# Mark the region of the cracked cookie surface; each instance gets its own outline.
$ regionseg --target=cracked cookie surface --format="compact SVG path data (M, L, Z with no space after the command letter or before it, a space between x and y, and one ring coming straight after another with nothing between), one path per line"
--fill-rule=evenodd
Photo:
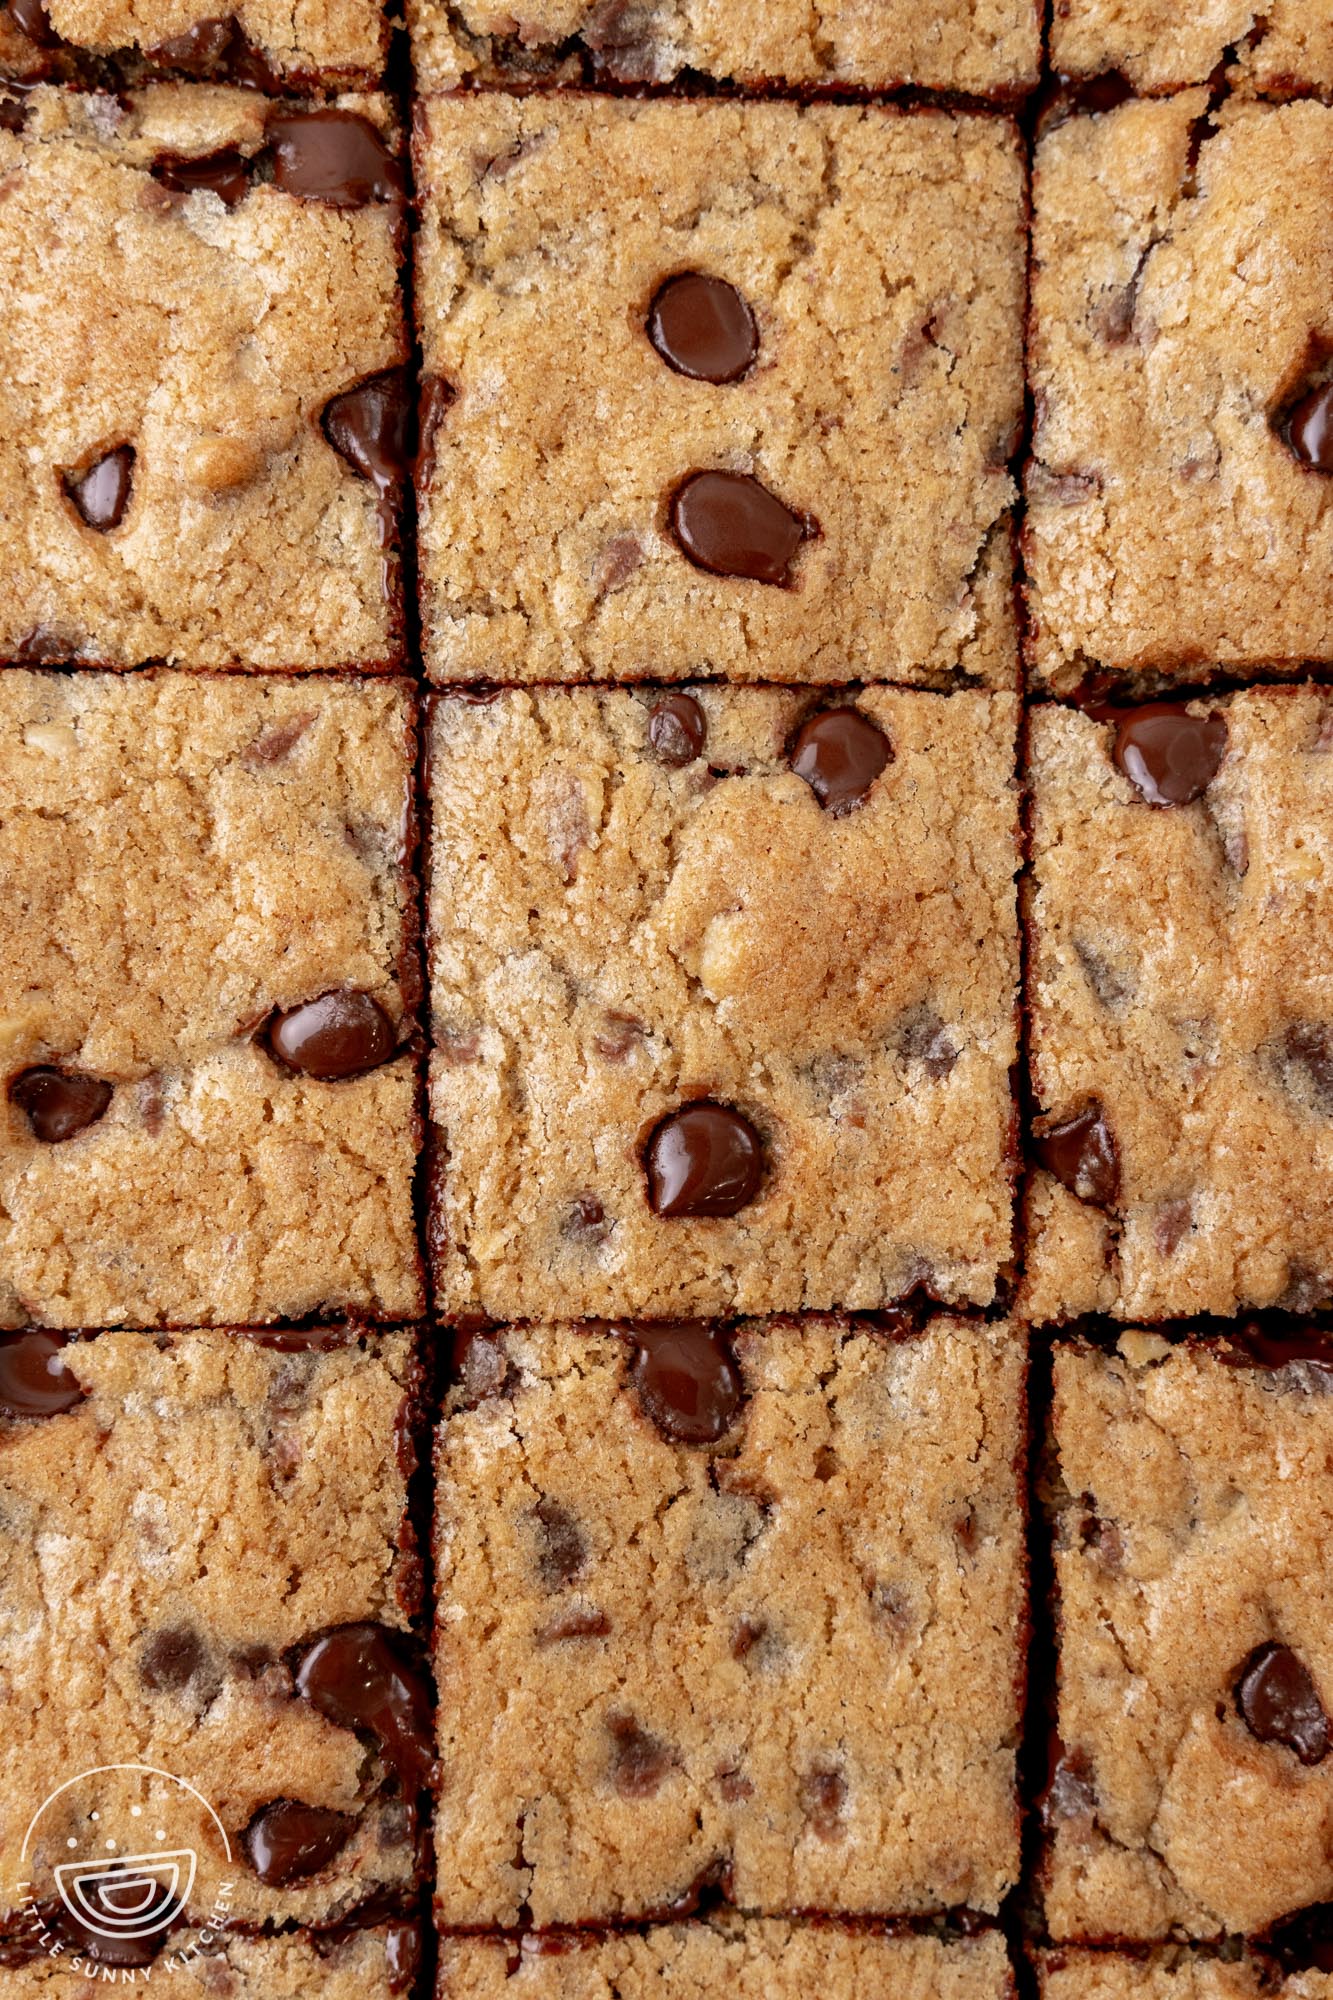
M1091 1950L1067 1950L1039 1954L1038 1965L1042 2000L1329 2000L1333 1994L1333 1976L1317 1970L1298 1971L1283 1979L1268 1961L1248 1957L1220 1959L1173 1946L1143 1956Z
M285 1351L230 1332L157 1334L116 1331L58 1346L45 1373L18 1350L45 1335L0 1336L0 1699L11 1722L0 1748L0 1906L21 1938L24 1894L82 1833L74 1791L40 1819L36 1846L22 1859L23 1832L57 1783L103 1766L150 1766L193 1784L226 1828L230 1859L209 1824L188 1909L204 1920L228 1880L232 1920L332 1922L379 1888L410 1895L416 1874L410 1807L386 1758L355 1729L340 1726L296 1691L296 1652L329 1629L363 1621L405 1635L420 1592L400 1450L420 1392L410 1336L284 1335ZM247 1854L246 1829L277 1798L345 1816L344 1843L322 1868L284 1884L262 1882ZM13 1415L33 1402L40 1381L50 1414ZM88 1940L63 1932L67 1953Z
M761 1322L702 1334L729 1389L709 1444L681 1441L690 1413L679 1380L652 1369L654 1330L512 1329L471 1338L439 1437L437 1674L441 1693L438 1907L446 1924L577 1923L660 1911L709 1881L745 1910L912 1911L964 1905L993 1912L1018 1867L1014 1766L1022 1676L1024 1343L1015 1329L942 1319L909 1334L845 1321Z
M437 2000L619 2000L658 2000L665 1991L675 2000L712 2000L721 1989L743 2000L803 2000L816 1991L823 2000L852 2000L875 1992L892 1993L894 2000L1008 2000L1013 1991L1003 1941L995 1934L946 1944L933 1938L855 1933L793 1922L721 1920L653 1926L641 1935L606 1937L562 1933L553 1950L541 1939L455 1939L442 1942Z
M410 1316L421 1302L411 1191L417 1136L415 1058L406 1051L418 989L407 864L414 729L407 690L389 682L14 672L0 676L0 761L7 804L0 826L0 947L7 975L0 1027L0 1324L80 1325L299 1318L322 1306ZM274 1057L265 1023L329 992L352 992L384 1031L380 1066L335 1078L303 1072Z
M1205 731L1202 776L1221 753L1211 781L1188 803L1154 807L1116 759L1129 710L1105 719L1040 705L1029 714L1029 767L1033 791L1030 980L1032 1088L1036 1106L1024 1311L1038 1322L1089 1312L1148 1318L1276 1306L1309 1311L1333 1289L1333 1030L1325 960L1333 900L1333 697L1310 685L1195 700L1169 724L1178 741ZM1042 1135L1088 1116L1098 1122L1099 1173L1085 1142L1045 1165Z
M423 642L428 670L437 680L661 680L714 675L749 681L840 682L855 678L1007 686L1015 681L1010 467L1022 407L1023 169L1014 126L1002 119L846 107L486 96L427 101L416 138L423 222L416 248L416 307L427 375L438 385L420 484ZM758 333L758 356L740 379L702 380L674 370L650 340L646 322L663 283L694 271L737 289ZM690 560L673 518L682 484L702 469L760 486L785 513L792 541L765 574Z
M406 350L396 263L402 203L378 197L355 205L305 197L269 177L268 101L252 90L161 84L124 98L41 87L24 97L21 130L0 129L0 248L6 309L0 317L0 540L8 586L0 610L0 659L133 666L156 660L187 667L389 666L400 656L400 589L389 505L334 446L321 421L335 398L403 362ZM385 99L351 96L324 110L350 114L365 149L384 156L393 118ZM121 454L122 489L89 497L86 478ZM224 163L226 176L197 186L188 176L197 161Z
M903 85L1009 97L1035 84L1040 54L1038 9L1028 0L945 0L927 12L905 0L882 0L870 7L851 0L770 0L761 6L720 8L703 0L527 0L521 16L488 0L408 0L416 72L426 89L445 89L467 82L577 81L589 61L600 79L622 83L667 83L686 69L722 81L862 87L883 90Z
M1052 1433L1057 1459L1058 1727L1063 1756L1046 1808L1053 1832L1044 1870L1045 1912L1053 1937L1102 1939L1259 1932L1296 1909L1333 1898L1327 1831L1333 1811L1333 1755L1301 1737L1302 1756L1269 1727L1261 1737L1248 1725L1238 1688L1249 1662L1277 1647L1295 1658L1310 1700L1333 1707L1333 1575L1327 1562L1333 1523L1333 1341L1319 1359L1270 1366L1242 1344L1222 1340L1171 1346L1156 1336L1127 1332L1114 1352L1074 1344L1057 1349Z
M1260 10L1249 0L1197 0L1185 9L1172 0L1056 0L1051 26L1051 64L1061 75L1094 76L1118 69L1139 91L1154 92L1208 82L1223 62L1231 87L1273 95L1333 87L1333 0L1268 0Z
M502 1317L882 1306L919 1285L949 1301L989 1302L1011 1245L1011 1094L1017 976L1012 699L868 689L820 703L809 693L695 687L691 692L512 691L482 703L441 698L431 722L433 1113L442 1151L435 1206L445 1307ZM711 1141L748 1144L738 1206L672 1206L682 1154L699 1164ZM864 792L840 802L827 789L824 760L837 747L856 763ZM703 1108L704 1133L671 1129Z
M1232 100L1211 116L1209 93L1201 90L1065 121L1039 143L1035 165L1032 370L1036 415L1025 530L1034 663L1040 682L1065 693L1099 670L1148 680L1199 680L1218 670L1289 669L1333 658L1333 490L1329 471L1297 454L1284 430L1294 404L1325 379L1333 353L1333 251L1324 222L1333 149L1333 109L1313 101L1275 107Z
M193 78L238 76L263 88L371 84L383 74L389 26L379 0L233 0L226 16L218 13L218 0L43 0L40 19L28 7L26 19L44 37L40 43L24 32L10 10L0 19L0 73L26 77L49 73L87 56L118 64L137 77L155 68L181 72Z

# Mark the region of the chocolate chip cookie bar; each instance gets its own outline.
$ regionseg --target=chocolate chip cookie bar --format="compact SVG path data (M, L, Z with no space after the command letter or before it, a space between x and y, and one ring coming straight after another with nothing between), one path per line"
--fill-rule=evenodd
M1308 1310L1333 1294L1333 1035L1325 951L1333 914L1333 695L1309 685L1088 714L1046 705L1030 712L1029 749L1033 798L1030 987L1032 1089L1036 1104L1027 1255L1027 1310L1038 1320L1099 1310L1125 1318L1233 1312L1257 1305Z
M318 5L295 8L281 0L238 0L230 14L209 13L218 0L10 0L0 19L0 75L79 77L117 75L137 83L158 74L233 82L271 92L314 85L369 86L382 76L387 51L388 23L380 0L318 0Z
M411 1196L419 1127L413 1013L418 997L409 855L414 727L410 693L389 681L11 671L0 677L0 961L6 970L0 1034L0 1326L250 1322L336 1309L408 1318L423 1302Z
M236 1933L173 1932L151 1965L149 1987L169 2000L298 2000L388 2000L407 1991L420 1953L420 1932L415 1924L403 1921L371 1927L344 1928L325 1933L258 1936ZM69 1946L53 1956L39 1944L8 1961L4 1942L0 1940L0 1957L6 2000L94 2000L104 1973ZM991 1988L978 1988L977 2000L990 2000ZM972 2000L972 1993L960 1991L959 2000Z
M252 90L165 84L125 97L38 87L0 125L0 554L7 585L0 603L0 660L131 666L158 660L185 667L386 667L402 652L396 509L405 462L408 393L397 263L405 194L389 105L377 97L346 97L316 108L269 102Z
M1171 0L1055 0L1051 28L1051 63L1066 76L1098 76L1116 70L1139 92L1155 92L1208 83L1222 65L1230 87L1275 96L1333 87L1333 4L1328 0L1270 0L1260 13L1248 0L1208 0L1208 4L1183 8Z
M1051 1833L1045 1880L1046 1921L1055 1940L1256 1934L1305 1905L1333 1900L1333 1862L1327 1837L1333 1810L1333 1339L1295 1326L1283 1336L1254 1330L1173 1346L1154 1334L1127 1332L1109 1352L1076 1342L1057 1349L1054 1379L1060 1750L1045 1806Z
M515 1329L463 1335L437 1454L437 1679L440 1690L437 1908L446 1926L544 1926L681 1911L708 1884L753 1915L791 1911L906 1913L963 1906L994 1912L1018 1868L1015 1756L1022 1692L1024 1341L1013 1327L940 1318L927 1326L836 1320Z
M410 0L408 11L418 81L428 90L448 89L464 82L663 84L685 73L760 88L777 84L885 90L907 85L1012 99L1035 84L1039 60L1039 11L1032 0L948 0L926 11L905 0L884 0L869 9L857 0L767 0L763 6L709 6L706 0L529 0L520 15L489 0Z
M862 2000L862 1996L891 1992L895 2000L1009 2000L1013 1987L1002 1939L995 1933L945 1943L935 1938L789 1922L733 1920L653 1926L642 1933L603 1934L567 1933L511 1939L460 1938L442 1942L436 2000L661 2000L711 2000L722 1991L746 2000Z
M880 1307L919 1286L944 1301L989 1303L1011 1248L1011 1070L1016 1042L1014 703L1010 697L865 688L834 695L700 686L672 691L515 690L485 701L439 697L431 724L433 1113L439 1139L435 1199L439 1294L446 1311L516 1317Z
M410 1896L416 1879L417 1793L431 1774L430 1697L408 1637L421 1583L405 1495L420 1378L410 1335L335 1331L273 1334L112 1332L75 1342L41 1331L0 1336L0 1697L9 1723L0 1742L0 1900L7 1932L34 1941L38 1928L96 1957L98 1895L115 1911L112 1887L95 1885L86 1930L54 1892L55 1865L103 1848L102 1832L160 1824L172 1851L189 1844L198 1864L187 1912L197 1925L223 1902L230 1921L336 1921L379 1890ZM112 1964L144 1965L164 1943L161 1937L111 1941ZM179 1782L195 1787L200 1834L180 1818ZM152 1819L135 1810L141 1786L152 1786Z
M1232 99L1212 115L1207 91L1066 119L1045 136L1036 151L1032 366L1036 420L1025 526L1034 663L1039 681L1063 693L1102 673L1152 683L1201 680L1215 671L1281 670L1333 659L1333 268L1323 216L1333 148L1333 108L1314 101L1275 106Z
M841 683L857 677L940 686L1014 684L1010 469L1022 403L1025 167L1009 120L871 108L484 94L428 101L419 115L416 307L427 372L420 528L424 659L436 680L671 680L699 675L749 681Z
M1283 1978L1268 1961L1249 1956L1220 1958L1172 1946L1142 1955L1076 1949L1041 1953L1039 1960L1040 2000L1333 2000L1333 1978L1328 1970L1301 1970Z

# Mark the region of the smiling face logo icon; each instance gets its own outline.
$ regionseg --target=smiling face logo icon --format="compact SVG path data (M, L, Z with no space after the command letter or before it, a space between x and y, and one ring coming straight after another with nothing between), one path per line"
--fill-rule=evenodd
M146 1964L164 1947L171 1927L198 1922L192 1899L201 1888L208 1905L216 1901L218 1869L230 1872L231 1854L227 1834L215 1811L188 1782L150 1766L119 1763L80 1773L51 1792L33 1817L23 1844L26 1902L45 1937L48 1931L58 1950L80 1952L93 1961L120 1966Z

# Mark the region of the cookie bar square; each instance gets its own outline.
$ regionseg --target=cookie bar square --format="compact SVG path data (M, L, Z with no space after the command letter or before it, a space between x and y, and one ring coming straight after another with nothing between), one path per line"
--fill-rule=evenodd
M419 1368L407 1333L148 1333L118 1330L75 1342L42 1331L0 1336L0 1695L8 1721L0 1747L0 1904L7 1932L36 1943L38 1930L97 1955L99 1914L117 1905L93 1880L56 1880L56 1867L103 1857L195 1850L195 1877L179 1889L185 1922L334 1921L380 1890L410 1896L417 1876L414 1810L431 1758L429 1701L407 1637L420 1590L419 1563L407 1511L408 1425L418 1412ZM112 1938L109 1962L141 1968L163 1937Z
M845 1320L718 1325L691 1321L604 1331L551 1326L460 1336L459 1381L449 1398L437 1448L437 1678L441 1692L437 1907L446 1926L599 1922L673 1908L707 1882L753 1915L800 1909L906 1913L964 1905L994 1912L1018 1869L1015 1753L1022 1693L1024 1341L1012 1327L942 1319L914 1332Z
M1014 683L1010 466L1022 403L1025 168L1008 119L848 107L483 94L427 101L418 121L417 311L428 379L421 498L423 647L436 680L671 680L699 675L772 682Z
M1270 1962L1250 1956L1219 1958L1176 1946L1141 1955L1078 1949L1041 1953L1038 1962L1041 2000L1333 2000L1333 1978L1327 1971L1301 1970L1283 1979Z
M767 0L763 6L719 7L704 0L528 0L521 17L489 0L408 0L417 81L427 90L449 89L465 81L667 83L684 71L761 88L776 83L883 90L908 85L1012 99L1036 83L1040 56L1039 10L1031 0L948 0L929 10L911 7L910 0L881 0L871 7L854 0Z
M688 691L515 690L485 702L440 697L431 720L433 1113L440 1140L434 1205L443 1308L503 1318L881 1307L918 1286L947 1302L989 1303L1010 1253L1016 986L1014 700L869 688L824 705L810 692L696 686Z
M419 1124L413 1014L418 998L410 853L414 722L410 691L389 681L9 671L0 681L0 962L5 967L0 1023L0 1326L255 1322L331 1309L405 1318L421 1311L422 1293L411 1194Z
M1152 92L1208 83L1221 64L1232 87L1274 95L1333 87L1333 4L1328 0L1270 0L1259 15L1249 0L1204 0L1204 4L1183 8L1171 0L1056 0L1051 24L1051 62L1059 74L1076 77L1097 76L1116 70L1138 91Z
M402 653L395 503L402 469L406 347L397 269L404 200L389 105L377 97L346 97L317 108L270 102L253 90L162 84L124 98L40 87L23 99L19 131L0 124L0 507L0 660L201 667L386 667Z
M226 17L207 11L217 0L12 0L0 26L0 75L78 77L113 71L137 83L159 74L250 84L267 91L337 85L351 87L374 84L383 74L388 44L388 23L381 0L318 0L318 5L295 8L281 0L238 0Z
M1062 693L1101 673L1161 684L1262 667L1269 672L1333 658L1333 305L1333 253L1323 221L1333 154L1333 108L1314 101L1277 106L1232 100L1213 116L1203 89L1059 123L1038 146L1035 182L1032 369L1037 410L1025 529L1036 676Z
M1098 714L1040 705L1030 714L1030 773L1033 796L1030 992L1035 1171L1030 1180L1026 1311L1039 1321L1096 1311L1128 1318L1236 1311L1271 1304L1306 1311L1333 1294L1333 999L1326 949L1333 909L1333 696L1309 685Z
M327 1933L256 1936L239 1933L172 1932L150 1968L151 1986L170 2000L255 2000L345 2000L390 2000L406 1991L406 1973L421 1948L416 1926L404 1921L376 1927L351 1927ZM17 1939L10 1962L0 1938L0 1958L7 2000L89 2000L101 1971L67 1948L53 1956L48 1948Z
M1297 1326L1284 1337L1254 1333L1172 1346L1156 1335L1127 1331L1114 1351L1077 1343L1058 1347L1053 1367L1060 1756L1047 1799L1046 1919L1054 1939L1255 1934L1304 1906L1333 1899L1333 1865L1327 1832L1333 1810L1333 1540L1333 1342Z
M617 2000L712 2000L722 1990L743 2000L851 2000L877 1993L892 1993L896 2000L1009 2000L1013 1987L1002 1939L994 1932L955 1942L791 1922L736 1920L655 1925L642 1932L603 1936L573 1932L546 1939L457 1938L442 1941L437 2000Z

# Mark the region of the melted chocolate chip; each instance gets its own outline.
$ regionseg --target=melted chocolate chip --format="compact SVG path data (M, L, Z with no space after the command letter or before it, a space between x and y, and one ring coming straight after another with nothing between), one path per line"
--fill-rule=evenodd
M45 1418L66 1412L83 1399L85 1391L59 1358L65 1342L62 1336L42 1331L0 1334L0 1416Z
M1324 473L1333 473L1333 381L1326 381L1302 397L1289 412L1284 428L1285 438L1294 455L1305 464Z
M790 566L808 530L807 523L751 475L727 471L708 470L693 473L682 482L671 499L669 514L671 528L684 554L699 568L717 575L745 578L773 585L787 585L790 580Z
M1225 718L1220 714L1194 715L1182 704L1167 702L1146 705L1122 714L1114 741L1114 761L1150 806L1160 807L1183 806L1201 797L1217 773L1227 749L1228 735Z
M458 1385L457 1399L462 1408L475 1408L484 1400L505 1395L514 1383L515 1373L507 1357L501 1336L485 1332L467 1330L454 1333L453 1342L453 1372Z
M146 1937L117 1934L116 1927L125 1924L127 1910L141 1908L150 1891L161 1887L157 1881L129 1871L82 1879L78 1887L88 1909L88 1922L84 1922L62 1903L57 1904L47 1919L49 1929L81 1955L101 1966L141 1969L152 1964L166 1942L166 1932L158 1931Z
M234 17L206 17L181 33L168 39L146 51L146 60L154 66L196 76L206 75L217 70L230 50L237 34Z
M704 1321L687 1321L637 1329L632 1334L637 1349L631 1373L642 1410L667 1438L690 1445L719 1441L731 1424L741 1401L742 1389L739 1374L725 1339L717 1328Z
M249 188L248 166L243 156L235 149L223 149L205 156L191 157L163 154L154 161L151 171L155 179L169 192L188 195L196 191L205 191L217 194L227 208L235 207L245 196Z
M675 1760L666 1745L643 1729L632 1715L618 1714L607 1717L607 1728L612 1740L611 1777L617 1791L626 1799L641 1800L653 1797Z
M335 1811L281 1798L260 1810L246 1828L241 1840L253 1870L267 1886L282 1887L317 1873L345 1846L357 1823L353 1817Z
M759 337L753 316L742 294L727 281L692 271L671 278L658 290L648 313L647 333L654 348L673 370L688 377L718 385L734 382L747 372L758 353Z
M586 1541L575 1517L557 1502L544 1498L533 1510L541 1532L539 1568L543 1584L549 1589L562 1588L573 1582L583 1568L587 1558Z
M441 377L427 374L421 377L418 416L418 445L415 469L417 478L424 489L434 474L437 435L449 409L457 399L457 391L449 381Z
M663 1217L731 1217L756 1197L763 1177L763 1154L757 1132L741 1114L728 1107L707 1102L692 1104L665 1117L652 1132L645 1155L650 1206Z
M1034 1134L1034 1147L1039 1162L1081 1200L1106 1209L1115 1206L1120 1190L1120 1170L1117 1144L1098 1104L1092 1104L1071 1119L1049 1125Z
M66 493L85 524L96 531L106 532L116 527L123 518L131 497L135 451L130 445L122 445L105 455L81 475L63 477Z
M390 1992L394 1994L403 1992L412 1986L421 1963L423 1950L423 1930L420 1921L412 1919L397 1919L389 1924L384 1934L385 1960Z
M823 808L835 816L845 814L862 801L893 755L885 733L853 707L831 709L809 719L796 735L791 754L791 769L809 784Z
M329 108L300 112L277 112L269 117L266 130L272 153L275 185L287 194L337 207L360 207L374 200L399 202L404 196L403 173L372 124L357 113Z
M113 1096L113 1085L101 1079L48 1066L35 1066L20 1073L8 1084L8 1098L26 1114L34 1136L42 1142L54 1144L68 1140L104 1116Z
M1290 1023L1285 1033L1283 1047L1287 1063L1301 1076L1318 1110L1333 1116L1333 1034L1326 1025L1316 1022Z
M0 93L0 130L18 134L23 130L26 120L26 108L22 100Z
M669 767L680 768L697 759L703 751L707 730L706 719L699 703L687 693L675 692L665 696L655 704L650 713L648 725L649 742L658 760Z
M1219 1357L1226 1365L1256 1369L1278 1370L1292 1367L1317 1371L1333 1390L1333 1333L1322 1333L1314 1329L1273 1335L1256 1324L1228 1334L1225 1345L1219 1352Z
M266 1034L271 1051L286 1067L321 1080L337 1080L358 1076L388 1061L396 1051L395 1032L390 1018L371 995L355 990L336 990L273 1017Z
M11 19L22 34L39 47L51 49L60 45L60 38L54 30L47 10L41 0L8 0L8 11Z
M1330 1749L1330 1726L1313 1679L1300 1657L1288 1646L1270 1643L1258 1648L1245 1664L1236 1683L1235 1696L1239 1712L1250 1731L1259 1741L1280 1743L1291 1749L1305 1766L1320 1764Z
M816 1768L805 1775L800 1782L800 1798L802 1809L812 1829L820 1840L831 1842L841 1838L844 1832L843 1815L847 1794L846 1780L839 1771L828 1768Z
M196 1631L186 1625L159 1630L145 1645L139 1658L139 1676L145 1686L158 1691L174 1691L183 1688L205 1664L206 1656L203 1643Z
M374 486L381 505L381 536L386 542L392 533L394 501L411 461L412 401L405 369L390 369L333 398L324 408L322 424L329 443L355 471Z
M572 1640L607 1636L611 1629L610 1619L600 1609L583 1609L573 1608L560 1614L539 1630L535 1636L535 1643L540 1647Z
M430 1780L433 1764L431 1696L425 1680L401 1658L392 1637L384 1628L373 1624L355 1624L339 1628L317 1641L303 1654L296 1672L296 1689L334 1724L373 1733L408 1788L415 1789Z

